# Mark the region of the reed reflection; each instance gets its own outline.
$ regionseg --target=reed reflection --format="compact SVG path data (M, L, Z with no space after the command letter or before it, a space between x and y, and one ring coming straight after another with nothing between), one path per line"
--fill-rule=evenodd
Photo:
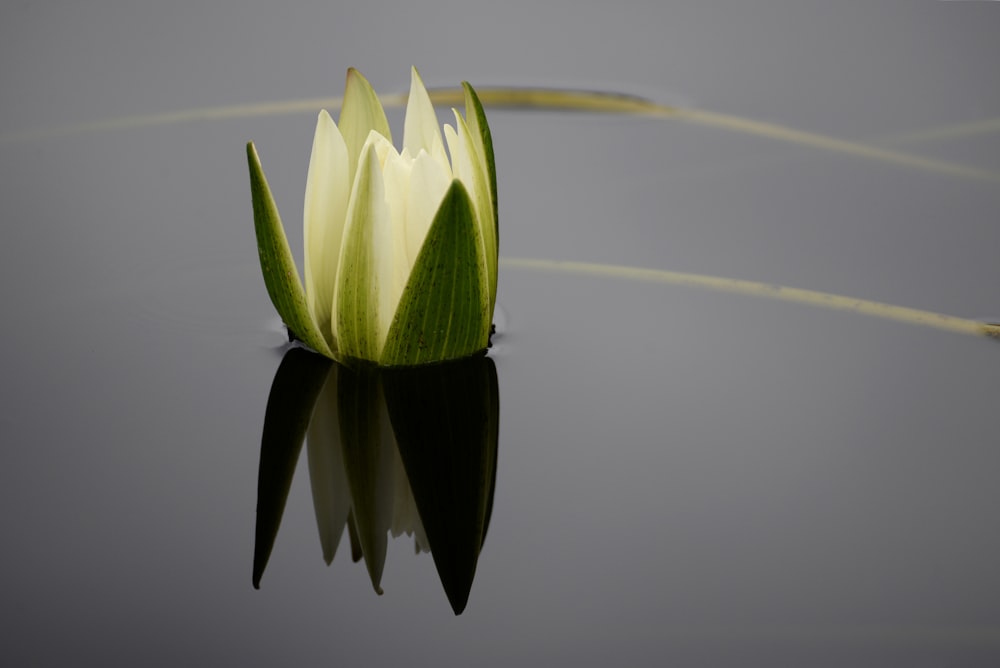
M342 366L302 348L288 350L275 375L267 405L260 456L253 582L258 587L276 538L295 467L305 440L312 494L324 560L331 564L346 534L353 562L363 560L374 588L380 594L389 536L411 535L417 552L430 552L452 608L459 615L466 606L492 510L497 458L499 401L494 361L484 356L423 367L400 369Z

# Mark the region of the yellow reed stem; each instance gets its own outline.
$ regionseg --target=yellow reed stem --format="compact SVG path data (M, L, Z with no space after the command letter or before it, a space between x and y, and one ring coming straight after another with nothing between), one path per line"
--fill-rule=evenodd
M935 328L963 334L1000 338L1000 325L846 296L773 284L699 274L605 264L543 259L502 257L499 264L506 268L565 273L701 288L730 293L802 304L817 307L852 312L910 324Z

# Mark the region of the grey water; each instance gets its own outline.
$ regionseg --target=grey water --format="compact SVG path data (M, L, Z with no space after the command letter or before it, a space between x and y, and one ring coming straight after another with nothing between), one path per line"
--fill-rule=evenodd
M22 133L124 116L340 94L346 67L357 66L381 92L404 91L414 63L429 85L545 85L620 91L783 125L1000 173L998 133L929 132L1000 117L997 3L910 5L487 3L283 3L11 5L0 22L0 149L2 361L0 388L0 654L5 665L304 665L408 662L420 665L996 665L1000 653L999 342L843 312L693 288L508 267L500 272L498 334L488 359L495 371L498 433L486 533L459 616L432 554L415 550L413 535L387 536L378 596L364 560L353 561L347 535L327 566L306 455L298 457L259 590L252 585L263 434L268 397L288 343L260 279L243 146L254 139L300 260L302 194L314 120L313 112L201 120L9 140ZM487 109L497 151L501 256L583 261L719 275L820 290L969 318L1000 309L1000 192L995 183L885 163L687 122L601 115Z

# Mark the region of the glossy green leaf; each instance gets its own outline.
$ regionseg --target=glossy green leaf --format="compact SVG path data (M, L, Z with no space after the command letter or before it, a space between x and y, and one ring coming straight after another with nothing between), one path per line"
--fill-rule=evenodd
M380 363L385 366L417 365L464 357L485 349L488 344L490 325L488 282L484 253L473 205L466 188L456 178L445 195L412 270L397 309L382 352Z
M247 149L255 227L261 268L269 297L285 323L296 336L312 349L329 358L333 359L333 354L309 312L302 284L289 247L278 210L264 174L253 142L248 142Z

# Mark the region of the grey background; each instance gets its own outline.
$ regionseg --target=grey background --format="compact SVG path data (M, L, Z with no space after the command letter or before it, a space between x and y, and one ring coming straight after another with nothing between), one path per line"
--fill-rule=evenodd
M466 613L453 617L427 555L414 557L408 540L391 541L382 597L376 597L362 568L340 555L328 570L321 561L305 471L298 474L262 590L250 586L257 459L264 404L284 339L256 265L243 145L255 139L296 252L313 113L184 123L17 140L18 134L129 115L340 94L346 67L357 66L381 92L403 91L414 63L430 85L543 85L622 91L847 139L869 141L1000 116L1000 10L995 3L689 3L121 3L7 3L0 26L0 201L4 204L0 297L4 310L0 396L1 652L10 665L427 664L628 664L995 665L1000 648L996 475L1000 357L996 342L802 306L674 287L514 270L500 274L502 325L496 348L501 410L497 496L488 540ZM681 122L581 114L488 110L498 159L502 256L592 261L722 275L817 289L969 317L997 316L1000 191L996 186ZM898 149L1000 173L1000 143L996 133L893 145Z

